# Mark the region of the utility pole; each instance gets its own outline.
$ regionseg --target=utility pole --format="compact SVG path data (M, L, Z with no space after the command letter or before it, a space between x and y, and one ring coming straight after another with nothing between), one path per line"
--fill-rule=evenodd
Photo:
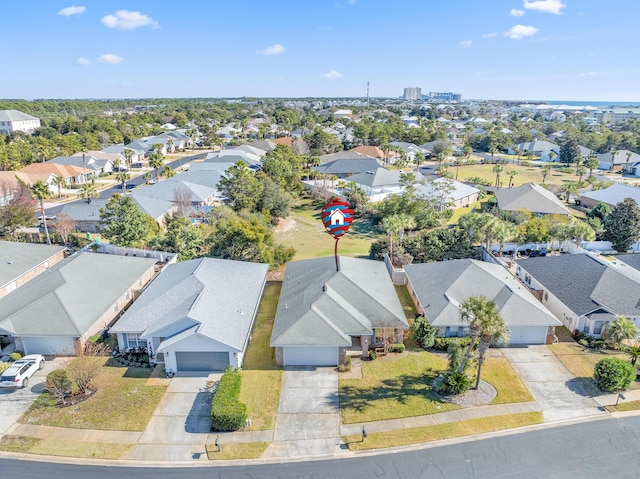
M367 112L369 109L370 104L369 99L369 89L370 83L371 82L367 81Z

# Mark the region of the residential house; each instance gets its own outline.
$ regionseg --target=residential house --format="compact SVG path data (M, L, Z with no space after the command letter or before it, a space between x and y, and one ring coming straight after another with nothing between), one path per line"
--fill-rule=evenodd
M356 153L381 160L385 163L393 163L393 161L399 154L395 151L383 151L380 147L368 145L360 145L344 152L339 152L332 155L339 156L339 153ZM344 158L343 155L339 157ZM323 156L329 156L328 154Z
M364 191L372 202L376 202L384 200L387 196L401 193L404 190L400 179L402 171L398 170L389 170L383 167L378 168L348 177L349 184L353 183L359 188Z
M517 150L520 150L524 154L529 153L529 152L535 156L539 156L541 161L550 161L554 154L556 158L560 153L560 146L545 140L534 140L536 141L520 143L515 148L511 147L508 150L508 154L514 155Z
M25 284L44 271L64 259L66 248L61 246L52 246L40 244L0 241L0 299Z
M334 366L345 363L347 350L353 346L366 358L370 346L392 342L401 343L408 323L384 263L365 259L331 256L320 258L291 262L287 264L273 327L270 344L275 348L276 363L281 366Z
M71 156L82 158L84 154L86 158L92 158L98 168L102 168L102 172L109 173L113 171L114 166L122 167L126 167L126 159L123 153L112 153L96 150L88 150L90 151L76 153Z
M611 186L602 190L588 191L581 194L581 205L587 208L591 208L602 202L613 208L625 199L630 198L640 205L640 188L634 186L626 185L619 183L615 183Z
M128 153L126 150L131 150L131 159L132 163L140 162L145 159L145 150L133 148L131 144L127 145L115 145L104 148L102 152L109 154L116 154L120 155L125 159Z
M374 158L368 157L362 157L364 158L348 159L339 159L311 168L315 171L322 175L330 176L334 176L340 179L349 178L355 175L369 171L374 171L381 167L380 161Z
M31 115L22 112L17 110L0 110L0 134L8 135L14 132L19 131L26 133L32 133L41 126L40 119Z
M61 177L65 179L66 184L84 184L93 176L94 171L88 168L86 169L71 165L65 165L48 162L42 163L32 163L22 168L18 171L32 177L35 175L44 175L48 178L45 182L50 188L52 193L57 192L57 188L53 182L55 177Z
M80 154L79 156L58 156L44 163L63 165L66 166L73 166L81 170L84 168L90 172L91 176L96 177L103 173L110 173L113 168L111 161L102 160L98 161L95 157Z
M527 211L539 216L552 214L567 215L572 215L572 213L558 198L554 193L540 186L534 182L531 182L518 187L496 189L495 194L500 211L516 212L519 211Z
M136 292L140 290L154 277L156 259L101 254L81 251L53 265L24 285L0 299L0 335L8 335L14 340L17 349L27 354L64 355L75 355L76 342L82 343L92 336L108 328L132 301Z
M206 157L205 161L210 162L237 163L241 161L248 167L255 170L259 168L261 164L261 157L256 154L248 152L244 150L233 148L229 149L225 149L215 152L208 153Z
M589 253L529 258L516 260L518 278L532 290L539 292L543 304L571 331L580 331L596 337L601 337L606 325L620 315L624 315L640 326L640 314L638 308L640 300L640 282L610 266Z
M353 114L352 110L344 109L340 109L333 112L333 114L334 118L338 119L343 118L352 118Z
M412 143L404 142L394 141L389 144L395 147L396 151L403 152L407 157L410 161L414 162L417 153L422 153L426 158L430 153L430 151Z
M222 172L215 169L206 169L197 167L180 173L173 177L143 188L138 188L131 191L131 196L138 201L143 197L150 198L167 202L174 202L177 190L185 189L190 193L193 206L210 206L222 203L223 198L217 185L222 177Z
M450 261L405 265L404 269L407 277L407 287L416 307L417 312L425 317L433 327L437 328L439 337L468 336L470 332L469 324L461 318L461 305L472 296L482 296L494 302L497 310L504 320L510 331L510 344L543 344L552 342L556 327L562 324L527 289L503 267L499 265L470 259L459 259Z
M229 366L241 367L263 291L269 265L210 258L201 258L168 265L110 330L111 334L117 334L120 350L144 347L156 363L163 363L166 371L220 371Z
M464 207L468 207L473 203L479 201L480 190L472 185L441 177L433 177L421 182L416 186L416 194L430 200L440 212L448 208L455 209Z
M628 150L621 150L617 151L595 155L599 163L598 169L617 171L624 170L625 172L633 174L637 176L634 164L640 161L640 155L637 154ZM633 167L633 171L629 171L630 166Z
M41 181L46 184L52 189L54 183L55 175L48 173L32 173L28 174L20 171L0 171L0 206L6 205L13 199L15 191L19 188L21 183L28 186L31 186L38 181Z

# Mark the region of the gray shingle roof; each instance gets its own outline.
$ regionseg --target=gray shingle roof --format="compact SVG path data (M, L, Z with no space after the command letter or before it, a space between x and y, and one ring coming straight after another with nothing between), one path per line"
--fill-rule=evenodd
M458 327L467 324L461 320L459 305L469 297L481 295L495 302L498 310L509 327L522 326L555 326L561 324L524 286L501 266L470 259L461 259L452 261L407 265L403 267L428 320L435 326L443 326Z
M401 172L398 170L388 170L382 167L379 167L372 171L368 171L349 177L349 181L357 184L371 187L382 186L400 186L400 176Z
M4 286L47 260L65 250L64 246L52 246L40 244L23 243L4 241L0 241L0 287Z
M584 192L581 196L587 198L613 206L627 198L631 198L636 201L636 203L640 204L640 188L628 185L616 183L609 187L601 190Z
M140 297L112 328L110 332L137 332L149 337L161 329L170 325L176 325L181 332L198 325L194 331L241 351L249 334L260 299L269 265L209 258L201 258L167 266L146 289Z
M0 121L6 121L13 122L18 121L33 120L37 120L38 118L22 112L17 110L0 110Z
M512 211L525 210L535 213L550 214L571 215L571 211L562 204L555 194L531 181L530 183L514 188L502 188L495 191L499 209L503 211Z
M64 260L0 300L0 327L17 335L36 336L82 336L106 312L112 310L114 304L150 268L156 263L156 259L151 259L81 252Z
M563 303L578 315L583 315L598 309L599 305L590 296L598 284L607 267L587 254L580 254L566 255L540 257L517 260L516 263L520 266Z
M271 346L304 345L320 345L347 346L351 345L350 335L371 334L374 327L408 328L408 323L384 263L370 260L340 257L340 272L336 271L335 257L325 257L292 262L287 265L271 337Z
M364 173L368 171L373 171L381 167L381 162L374 158L365 156L353 159L340 159L321 164L322 165L312 168L324 174L334 175L347 174L355 174Z

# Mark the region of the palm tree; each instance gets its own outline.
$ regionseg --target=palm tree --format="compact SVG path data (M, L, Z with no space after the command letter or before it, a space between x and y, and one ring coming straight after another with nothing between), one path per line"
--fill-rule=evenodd
M44 200L50 197L50 191L48 185L43 182L42 180L38 180L32 185L31 190L34 197L36 199L39 201L40 207L41 212L42 222L44 226L47 243L48 245L52 245L51 244L45 212L44 205Z
M458 180L459 167L462 166L463 162L463 161L460 157L456 157L456 158L454 161L454 165L456 168L456 170L455 179Z
M149 157L149 166L155 170L155 177L157 181L159 178L159 168L164 165L164 159L162 154L156 151L154 151Z
M551 165L544 165L541 170L542 178L542 183L544 186L546 178L550 173L552 169Z
M116 176L116 180L121 183L123 193L126 193L126 186L131 177L129 173L126 171L119 171Z
M611 153L611 163L610 170L612 171L614 168L615 157L618 153L618 151L614 148L612 148Z
M173 178L171 177L175 176L175 172L169 165L165 165L163 169L161 174L166 177L169 178Z
M393 264L393 247L394 237L398 237L398 241L401 239L405 229L413 229L416 225L414 218L404 213L396 214L384 217L381 223L383 230L389 234L389 257Z
M125 161L128 167L130 168L132 163L132 159L133 157L134 151L128 148L125 148L124 151Z
M495 185L498 189L500 186L500 178L501 174L504 169L501 165L495 165L492 169L492 170L496 175L496 180Z
M630 356L631 364L635 366L637 361L640 357L640 345L636 344L629 346L628 346L624 348L624 352Z
M594 169L598 168L599 164L599 160L595 157L591 157L585 162L585 166L588 168L589 172L589 177L593 176L592 173L593 169Z
M83 199L86 199L88 204L90 204L93 198L99 197L99 193L96 186L94 182L89 183L85 183L81 185L78 196Z
M578 187L577 183L569 182L564 184L563 184L561 188L561 191L565 193L566 197L566 201L568 205L569 204L571 195L576 193L578 189Z
M550 163L551 162L553 162L553 161L557 155L554 151L550 151L548 155Z
M638 329L635 323L623 315L618 315L615 320L608 323L604 332L604 337L610 342L618 346L621 345L624 340L630 340L638 338Z
M166 143L167 151L169 152L173 152L173 147L174 143L172 139L170 138L169 138Z
M628 174L629 174L628 165L630 160L632 156L632 152L631 151L627 151L626 156L625 172Z
M66 179L63 177L59 176L55 176L53 180L54 185L57 186L58 190L58 198L61 198L61 188L67 184Z
M482 296L472 296L463 301L460 307L460 314L463 321L469 323L470 328L471 342L460 367L458 372L462 373L472 354L475 348L478 347L478 364L475 389L477 389L480 383L482 366L488 349L492 344L501 343L507 344L509 337L509 329L498 311L495 303L487 298Z
M144 176L145 184L147 184L148 185L153 176L150 172L146 172Z
M509 181L508 188L511 188L513 185L513 178L518 175L518 171L514 170L512 170L507 173L509 176Z
M579 185L580 183L581 185L583 176L587 173L587 169L583 166L579 166L577 170L577 175L579 176L578 183Z

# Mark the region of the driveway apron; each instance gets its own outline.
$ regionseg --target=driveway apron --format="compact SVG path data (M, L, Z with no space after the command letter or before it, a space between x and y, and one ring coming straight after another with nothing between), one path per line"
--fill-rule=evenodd
M341 451L340 424L338 390L338 375L334 368L322 368L301 367L284 369L283 379L273 441L262 457L294 457L317 456L333 454Z
M589 396L582 386L569 372L550 350L544 345L534 345L526 347L503 348L502 352L517 372L542 409L544 422L549 422L603 414L607 412L598 409L599 404Z

